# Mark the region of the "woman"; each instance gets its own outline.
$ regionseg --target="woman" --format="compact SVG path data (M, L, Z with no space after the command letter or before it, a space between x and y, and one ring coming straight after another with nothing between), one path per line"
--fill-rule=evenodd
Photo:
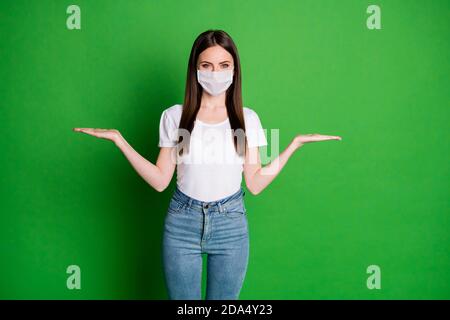
M306 143L328 140L341 140L340 136L329 136L317 134L297 135L280 155L265 167L260 166L259 147L268 144L258 116L254 110L243 106L241 91L241 65L236 47L229 34L220 30L209 30L199 35L193 45L189 59L184 103L174 105L163 111L160 121L159 136L160 151L155 165L141 156L131 147L117 130L111 129L76 128L73 130L113 141L126 157L138 174L155 189L160 192L164 191L171 181L176 166L177 169L177 184L169 205L164 224L162 255L165 279L170 299L201 299L202 254L207 254L207 280L206 299L238 299L247 269L249 250L248 219L243 197L245 193L241 185L243 172L247 189L256 196L271 183L294 152Z

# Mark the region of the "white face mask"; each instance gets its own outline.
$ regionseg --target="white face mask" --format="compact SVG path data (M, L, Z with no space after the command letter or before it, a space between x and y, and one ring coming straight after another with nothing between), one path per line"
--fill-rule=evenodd
M212 72L210 71L197 70L197 77L198 81L205 91L213 96L217 96L225 91L229 88L233 81L233 69L229 70Z

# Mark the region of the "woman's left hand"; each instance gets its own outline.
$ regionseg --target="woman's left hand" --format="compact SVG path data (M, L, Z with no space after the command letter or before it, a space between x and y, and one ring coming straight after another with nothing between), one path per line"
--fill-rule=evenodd
M323 141L330 140L341 140L343 139L339 136L322 135L316 133L314 134L298 135L294 138L292 142L297 148L302 146L302 145L306 143Z

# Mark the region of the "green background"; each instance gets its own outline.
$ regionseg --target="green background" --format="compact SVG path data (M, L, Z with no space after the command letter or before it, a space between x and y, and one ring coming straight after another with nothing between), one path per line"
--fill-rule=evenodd
M71 131L73 127L117 128L132 146L152 163L158 155L158 126L162 110L183 100L187 62L192 44L197 35L210 28L224 29L234 38L242 61L244 105L257 111L265 129L280 129L280 153L296 134L317 133L343 136L343 140L308 144L296 152L276 179L258 196L245 193L250 231L250 261L240 299L450 299L449 141L449 53L450 1L298 1L143 1L0 1L0 156L0 299L166 299L160 251L163 221L176 178L163 193L156 192L139 177L114 143ZM381 6L382 30L368 30L366 9L371 3ZM66 268L73 263L81 267L81 290L66 289ZM81 30L66 29L67 8L72 3L81 7ZM381 290L368 290L366 268L373 263L381 268Z

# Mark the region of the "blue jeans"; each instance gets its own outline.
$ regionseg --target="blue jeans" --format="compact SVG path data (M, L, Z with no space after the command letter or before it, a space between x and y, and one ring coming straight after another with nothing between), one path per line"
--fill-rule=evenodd
M249 247L248 221L244 201L245 192L242 187L232 195L215 201L205 202L192 198L181 192L177 186L170 201L165 219L162 246L162 258L166 285L170 299L201 300L202 268L202 254L207 254L207 277L206 300L237 300L245 277L248 263Z

